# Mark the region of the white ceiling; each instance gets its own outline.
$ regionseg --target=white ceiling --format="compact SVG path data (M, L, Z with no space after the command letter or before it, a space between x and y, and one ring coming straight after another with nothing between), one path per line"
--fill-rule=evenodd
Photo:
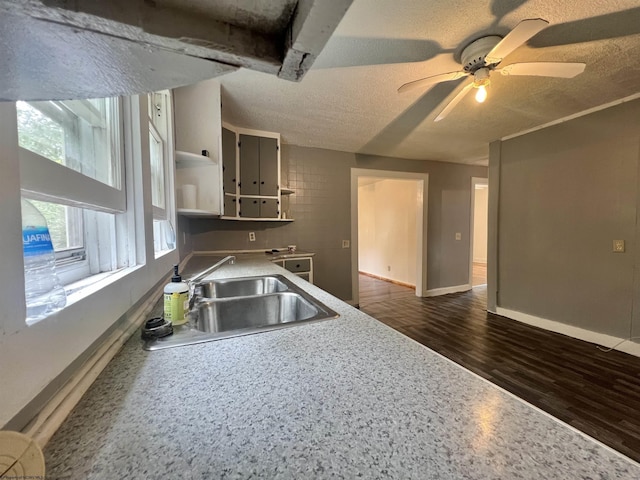
M284 143L361 153L465 163L485 163L491 141L640 92L640 8L638 0L441 0L355 0L308 73L299 83L286 82L264 73L242 69L219 78L223 87L223 109L225 120L244 127L281 132ZM503 63L546 61L585 62L587 66L584 73L573 79L492 76L487 102L476 104L472 95L466 97L444 121L433 122L444 100L462 87L456 82L440 84L428 90L399 94L395 91L403 83L431 75L458 70L461 49L472 40L488 34L506 35L521 19L545 18L551 25L509 56Z
M310 68L353 0L179 0L114 0L101 2L93 0L0 0L0 100L43 100L85 98L135 94L192 84L240 68L252 69L290 81L299 81Z
M640 92L640 0L113 0L105 3L92 0L0 0L0 100L72 98L137 93L188 84L219 75L223 90L223 115L228 122L248 128L280 132L285 143L370 154L475 164L486 163L489 142ZM545 18L551 25L508 56L503 63L545 61L585 62L586 71L573 79L534 77L504 77L494 72L487 102L478 105L470 94L441 122L433 123L435 116L468 79L436 85L427 90L396 93L401 84L431 75L458 70L461 50L472 41L486 35L507 35L522 19Z

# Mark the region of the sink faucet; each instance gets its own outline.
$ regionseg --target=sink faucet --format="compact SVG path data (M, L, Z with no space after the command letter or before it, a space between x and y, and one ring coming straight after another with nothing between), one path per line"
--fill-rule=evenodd
M197 298L202 295L201 291L198 293L198 285L201 280L208 275L226 264L234 264L237 257L231 255L224 258L213 265L195 275L188 280L189 292L189 299L188 308L190 313L193 308Z

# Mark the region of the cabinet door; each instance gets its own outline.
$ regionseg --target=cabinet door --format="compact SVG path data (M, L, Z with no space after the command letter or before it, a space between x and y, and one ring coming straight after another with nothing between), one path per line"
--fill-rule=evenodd
M259 167L260 179L260 185L259 194L263 196L276 196L278 193L278 186L279 182L278 177L278 146L277 139L271 138L260 137L259 142L260 146L259 150L260 158Z
M247 218L260 218L260 199L252 198L240 198L240 216Z
M295 273L302 272L311 272L311 259L307 258L299 258L295 259L285 260L284 268L290 271Z
M255 136L240 134L240 193L244 195L259 195L260 191L259 179L260 171L260 138Z
M236 215L236 205L237 199L233 196L225 195L224 198L224 211L223 215L226 216L235 217Z
M222 131L222 144L223 166L223 188L225 193L236 193L236 187L237 183L236 174L236 135L233 131L223 128Z
M262 198L264 199L260 199L260 218L279 218L279 207L277 199L266 199Z

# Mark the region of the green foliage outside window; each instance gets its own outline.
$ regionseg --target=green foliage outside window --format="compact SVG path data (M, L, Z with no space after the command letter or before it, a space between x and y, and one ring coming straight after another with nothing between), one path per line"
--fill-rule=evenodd
M58 163L64 164L65 156L65 135L62 127L36 109L24 102L16 102L17 113L19 146L34 152ZM55 251L74 246L68 245L67 216L66 207L62 205L46 202L30 200L43 215L47 221Z

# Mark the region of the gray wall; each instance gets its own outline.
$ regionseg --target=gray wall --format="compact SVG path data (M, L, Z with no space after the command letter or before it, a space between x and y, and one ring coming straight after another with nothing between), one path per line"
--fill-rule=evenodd
M287 224L263 222L245 222L203 219L190 219L188 241L194 251L210 250L270 248L296 244L298 248L316 252L314 267L315 284L344 300L352 300L351 281L350 249L341 249L342 239L350 239L351 220L350 215L350 171L352 167L425 173L429 173L428 224L428 289L468 284L471 187L471 177L487 177L487 167L473 167L436 162L406 160L393 158L369 156L323 149L283 145L282 156L282 168L283 184L296 191L290 198L290 213L295 222ZM248 242L248 231L256 231L256 242ZM461 232L463 241L455 241L455 232Z
M491 175L500 177L492 186L499 186L497 210L493 212L497 219L497 306L620 337L629 337L633 325L637 336L639 321L633 321L634 301L640 290L634 283L634 268L639 267L636 218L638 210L638 172L640 156L640 100L620 105L493 145L491 151ZM626 240L626 253L612 253L613 239Z

